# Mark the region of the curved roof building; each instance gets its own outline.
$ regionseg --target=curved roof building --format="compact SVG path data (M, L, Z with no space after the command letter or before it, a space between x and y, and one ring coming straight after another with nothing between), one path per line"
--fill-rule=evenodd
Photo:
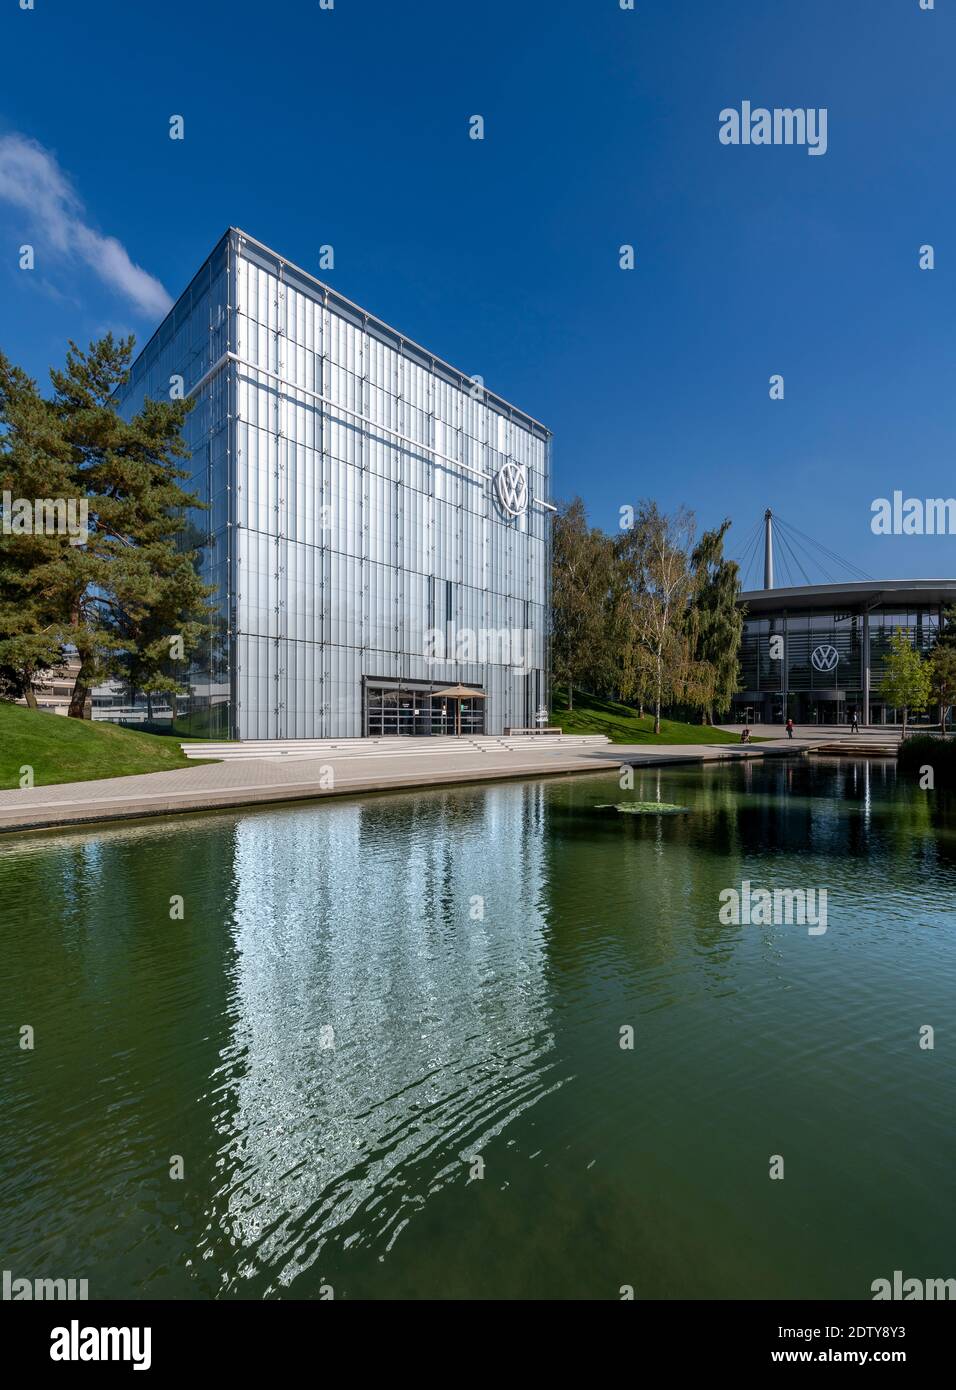
M919 652L926 654L934 644L947 608L956 608L956 579L853 580L777 588L774 583L772 514L765 513L764 588L741 593L746 616L740 654L740 688L732 703L735 716L747 722L783 723L789 715L798 724L836 724L849 722L855 711L861 725L902 723L902 712L887 704L879 693L893 632L902 629ZM927 711L921 718L935 721L935 711Z

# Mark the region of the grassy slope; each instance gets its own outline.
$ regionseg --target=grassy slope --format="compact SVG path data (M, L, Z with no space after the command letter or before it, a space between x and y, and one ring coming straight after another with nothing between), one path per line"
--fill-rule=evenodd
M181 754L180 739L125 729L110 724L76 720L0 701L0 788L17 788L20 784L20 767L32 765L35 785L91 780L198 765Z
M660 736L653 735L653 717L639 718L635 709L625 705L600 699L575 690L573 711L567 711L565 691L555 688L551 721L566 733L582 734L589 733L605 734L615 743L701 744L732 743L739 742L739 736L710 727L662 719Z

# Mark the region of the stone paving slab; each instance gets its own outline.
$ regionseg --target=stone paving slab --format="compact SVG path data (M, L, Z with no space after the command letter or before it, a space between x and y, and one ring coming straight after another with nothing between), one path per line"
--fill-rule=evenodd
M449 748L440 758L432 755L420 762L404 753L354 759L324 752L312 758L262 758L203 764L176 770L74 783L0 790L0 831L27 830L102 821L179 813L469 782L615 770L625 763L643 767L681 762L747 759L799 751L802 745L796 740L753 745L621 745L492 752L466 748Z

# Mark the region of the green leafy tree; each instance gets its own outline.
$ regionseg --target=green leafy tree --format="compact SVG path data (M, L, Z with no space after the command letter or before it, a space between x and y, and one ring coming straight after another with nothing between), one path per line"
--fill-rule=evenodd
M554 522L552 660L556 678L569 687L569 708L573 708L573 685L636 703L642 715L646 704L653 708L655 732L660 733L662 709L676 702L704 712L711 720L715 706L726 708L736 687L742 620L737 609L739 582L737 566L723 558L723 539L730 522L703 536L695 547L693 513L683 508L668 517L652 501L641 502L634 522L614 538L589 525L580 497L560 508Z
M717 529L704 533L692 553L690 562L695 581L689 616L692 653L696 661L709 664L713 672L713 689L711 698L704 707L705 722L713 723L715 710L721 713L730 709L733 695L739 686L739 651L743 633L744 615L739 603L741 587L738 564L723 557L724 538L731 524L727 518Z
M662 707L674 701L684 701L700 709L713 700L713 667L697 659L692 649L688 615L696 580L690 561L695 529L694 513L683 507L670 516L662 513L654 502L642 502L633 526L618 547L618 553L633 596L633 633L640 653L633 658L638 668L646 673L654 715L654 733L660 734Z
M645 704L650 700L653 689L653 668L642 620L645 610L642 604L638 580L631 582L630 569L624 558L629 542L629 536L618 537L614 545L612 580L607 601L606 620L610 683L619 699L637 704L639 714L643 717Z
M939 720L942 732L946 733L945 712L956 702L956 646L938 642L927 661L931 683L931 693L933 700L939 705Z
M943 609L942 614L942 623L936 641L936 648L943 647L956 647L956 608L950 606Z
M905 739L908 713L924 710L929 703L932 689L929 664L923 660L901 628L897 628L890 642L890 649L885 658L885 673L880 688L881 697L890 705L902 710L903 714L902 735Z
M604 683L610 664L607 613L608 598L613 578L613 550L609 538L598 529L589 527L582 499L577 497L558 508L553 526L552 606L551 658L554 677L568 688L568 709L573 709L573 686L593 688Z

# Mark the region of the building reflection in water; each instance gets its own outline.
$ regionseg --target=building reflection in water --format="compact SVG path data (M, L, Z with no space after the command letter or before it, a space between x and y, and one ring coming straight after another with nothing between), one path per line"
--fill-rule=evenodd
M212 1240L225 1233L250 1253L248 1274L265 1265L284 1286L313 1263L329 1238L348 1249L363 1243L384 1253L430 1195L454 1178L467 1179L466 1162L517 1115L563 1082L552 1061L546 962L544 784L349 804L240 819L234 828L234 978L229 1005L234 1033L225 1061L230 1102L222 1108L222 1181L215 1203Z

